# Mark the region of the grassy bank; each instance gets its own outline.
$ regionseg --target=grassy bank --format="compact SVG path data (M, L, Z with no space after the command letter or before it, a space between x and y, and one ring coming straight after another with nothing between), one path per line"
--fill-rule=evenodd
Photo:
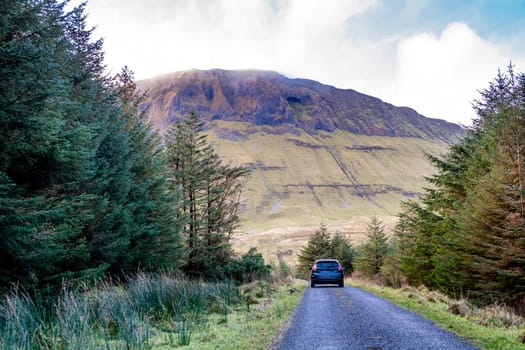
M221 349L242 350L246 349L257 350L267 350L277 333L291 315L302 296L302 292L306 286L304 282L291 285L282 285L275 293L270 296L258 298L258 303L251 306L249 312L247 307L240 308L231 313L225 322L218 316L210 319L208 328L196 333L190 345L179 349Z
M436 292L432 292L425 288L410 288L394 289L353 281L350 284L360 287L385 298L397 304L415 312L434 322L443 328L451 331L475 345L488 350L525 350L525 346L519 338L525 331L525 325L522 318L511 313L507 308L497 305L484 308L477 308L471 305L467 306L463 316L453 314L448 311L449 306L456 302Z
M254 344L265 349L298 302L303 286L279 285L259 281L240 287L228 282L208 283L169 276L139 274L122 283L105 282L93 287L72 289L64 288L61 296L50 306L44 307L37 296L30 296L16 289L0 300L0 350L17 349L102 349L106 350L123 349L235 349L254 348Z

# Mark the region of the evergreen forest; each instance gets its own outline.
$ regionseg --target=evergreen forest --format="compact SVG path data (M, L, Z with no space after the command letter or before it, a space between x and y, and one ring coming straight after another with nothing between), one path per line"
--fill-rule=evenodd
M0 3L0 289L4 292L14 285L24 289L56 294L65 281L79 285L110 276L120 278L139 272L186 273L191 276L210 278L242 275L245 262L263 275L270 273L260 254L253 250L249 259L235 258L229 240L237 222L237 207L243 180L249 173L245 168L224 165L207 141L197 114L191 112L186 120L174 125L165 141L153 130L144 107L144 93L138 91L131 71L125 67L116 75L107 74L104 64L103 41L92 39L93 29L87 27L84 5L67 10L67 3L54 0L7 0Z
M456 144L442 157L428 157L438 172L427 180L429 185L420 201L405 202L396 231L396 253L401 269L413 284L423 284L457 297L467 297L485 303L504 303L522 310L525 305L525 162L525 75L515 73L511 63L506 70L500 72L487 88L480 92L480 98L472 104L478 116L466 137Z

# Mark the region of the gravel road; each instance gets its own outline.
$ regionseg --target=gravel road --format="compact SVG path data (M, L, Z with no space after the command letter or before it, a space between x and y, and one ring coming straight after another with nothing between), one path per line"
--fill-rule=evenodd
M302 299L290 321L274 344L269 348L274 350L289 349L313 349L317 350L340 349L370 349L415 350L446 349L469 350L478 349L455 335L440 328L436 325L416 314L399 307L384 299L356 287L350 287L340 288L323 286L315 288L307 288Z

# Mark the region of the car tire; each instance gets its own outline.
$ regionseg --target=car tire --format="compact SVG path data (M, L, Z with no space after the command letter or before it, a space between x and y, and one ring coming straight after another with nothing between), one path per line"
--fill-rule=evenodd
M344 282L340 282L339 285L339 287L343 288L344 286Z
M312 280L310 284L311 288L315 288L315 284Z

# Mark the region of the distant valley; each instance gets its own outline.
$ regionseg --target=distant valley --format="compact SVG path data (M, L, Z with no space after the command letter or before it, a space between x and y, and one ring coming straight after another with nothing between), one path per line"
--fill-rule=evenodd
M427 118L406 107L397 107L352 90L342 90L306 79L289 79L275 72L257 71L194 70L175 73L138 82L139 88L149 91L147 104L152 122L162 132L194 108L206 123L209 139L224 161L247 166L253 171L241 197L241 224L234 243L241 251L255 245L268 257L285 256L293 260L298 250L307 240L310 233L323 221L332 231L336 229L346 234L355 242L362 239L366 223L371 215L379 216L388 227L392 227L402 201L417 197L425 184L424 177L434 172L424 153L439 155L451 144L463 136L465 131L460 126L441 120Z

